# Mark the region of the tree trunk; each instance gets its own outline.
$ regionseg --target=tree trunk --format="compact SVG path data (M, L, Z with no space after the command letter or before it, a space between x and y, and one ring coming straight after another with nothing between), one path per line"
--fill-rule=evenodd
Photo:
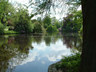
M81 65L80 72L96 72L96 41L95 43L96 39L96 29L95 24L96 26L95 21L96 23L96 0L82 0L82 4L83 18L83 48L81 57L82 57L81 61Z

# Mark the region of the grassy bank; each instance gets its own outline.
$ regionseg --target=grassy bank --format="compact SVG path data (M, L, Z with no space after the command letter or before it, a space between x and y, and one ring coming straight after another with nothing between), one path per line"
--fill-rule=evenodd
M20 33L13 30L10 30L11 27L10 26L6 26L4 29L3 35L4 34L15 34Z

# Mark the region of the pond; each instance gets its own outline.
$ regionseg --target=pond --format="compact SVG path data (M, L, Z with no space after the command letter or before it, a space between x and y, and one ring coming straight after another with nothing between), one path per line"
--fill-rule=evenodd
M59 61L64 57L62 56L68 56L80 51L81 51L82 39L77 34L73 35L75 34L63 34L60 33L56 34L34 34L28 35L24 34L18 35L1 35L0 38L0 72L48 72L48 68L50 65Z

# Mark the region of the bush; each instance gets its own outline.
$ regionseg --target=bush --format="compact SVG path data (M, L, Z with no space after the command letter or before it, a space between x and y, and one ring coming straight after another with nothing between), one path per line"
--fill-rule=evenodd
M15 23L14 21L15 25L15 31L22 33L29 33L33 31L33 29L31 19L29 15L27 10L25 9L20 9L19 12L16 13L15 18Z
M50 25L49 25L47 29L47 32L51 33L54 32L58 32L58 30L56 26Z
M61 69L65 72L78 72L80 64L81 59L80 58L80 54L75 54L77 55L73 55L68 57L64 57L64 59L62 59L60 64L56 64L56 68L59 69Z
M4 25L0 23L0 34L3 34L4 32Z
M51 19L50 16L46 15L48 16L45 16L43 20L45 30L51 23Z
M23 20L17 22L15 26L15 30L18 32L23 33L28 33L32 32L32 28L30 22L28 22L28 21L23 19Z
M43 28L42 24L40 24L37 20L35 23L34 21L34 26L33 33L42 33L43 32Z

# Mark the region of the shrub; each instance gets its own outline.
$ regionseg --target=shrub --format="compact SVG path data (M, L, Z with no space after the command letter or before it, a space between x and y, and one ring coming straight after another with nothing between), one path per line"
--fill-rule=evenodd
M51 33L52 32L57 32L58 31L56 26L52 25L49 25L47 29L47 32Z
M32 32L32 28L30 23L26 20L21 20L24 22L19 21L16 23L15 28L16 31L22 33L28 33Z
M34 23L34 27L33 32L36 33L42 33L43 32L43 28L42 24L41 24L37 21L35 22Z
M56 64L56 68L59 69L61 69L65 72L78 72L80 64L81 59L80 58L80 54L75 54L77 55L73 55L68 57L64 57L64 59L62 59L60 64Z
M43 21L44 25L44 28L46 28L51 24L51 20L50 15L49 17L48 15L44 17Z
M33 31L33 28L31 24L32 24L30 17L27 10L25 9L20 9L18 13L17 11L15 18L16 18L15 23L15 31L22 33L29 33Z

